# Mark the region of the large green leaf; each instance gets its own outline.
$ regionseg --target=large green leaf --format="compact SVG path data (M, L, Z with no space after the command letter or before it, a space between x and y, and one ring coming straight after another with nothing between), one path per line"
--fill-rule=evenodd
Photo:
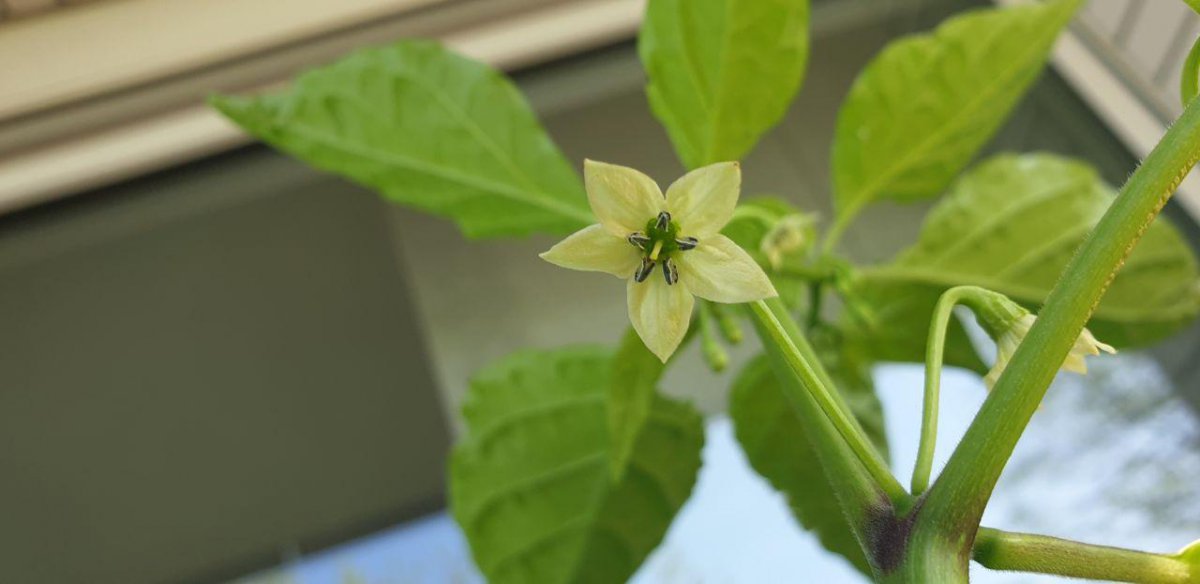
M609 467L610 446L605 403L612 372L612 352L603 348L579 347L550 351L525 351L506 357L475 376L463 410L469 432L452 453L450 500L453 513L466 535L479 568L493 584L617 583L626 581L660 541L679 508L689 496L699 467L703 435L702 418L689 406L657 395L622 480L613 482Z
M503 75L482 64L459 56L430 41L406 41L388 47L364 50L330 66L306 73L285 93L252 98L216 97L211 101L216 108L258 138L318 168L338 173L382 193L389 199L455 220L468 237L512 236L536 232L565 233L593 222L579 177L546 134L520 93Z
M825 548L843 556L865 574L870 574L869 565L849 526L804 430L773 373L768 358L761 356L748 363L735 380L731 396L730 411L737 437L753 468L786 496L794 515L806 529L813 531ZM839 352L828 343L818 343L817 348L831 376L871 439L886 454L887 450L882 408L876 396L866 363L851 353Z
M975 10L946 20L933 34L907 37L888 45L860 75L839 112L832 158L835 201L840 223L844 223L864 206L879 199L911 201L939 195L993 135L1043 67L1055 38L1077 9L1080 0L1057 0L1040 4Z
M715 162L740 159L752 149L762 135L782 118L802 83L808 54L809 0L650 0L639 40L639 52L648 76L647 94L654 114L666 128L680 158L689 169Z
M867 297L876 300L876 314L899 315L899 320L882 319L883 329L892 331L886 343L923 348L935 300L944 290L957 285L971 284L1001 292L1036 311L1078 247L1112 202L1115 194L1087 164L1048 154L998 155L965 174L927 217L918 241L889 265L865 270L859 287ZM1159 218L1148 229L1101 301L1088 326L1100 339L1121 348L1142 345L1164 338L1192 321L1200 309L1197 263L1188 245L1167 221Z
M649 417L657 391L657 384L665 369L665 364L646 348L643 342L634 329L629 328L623 337L613 362L613 373L609 385L607 408L611 448L610 465L615 481L622 478L636 447L637 440Z

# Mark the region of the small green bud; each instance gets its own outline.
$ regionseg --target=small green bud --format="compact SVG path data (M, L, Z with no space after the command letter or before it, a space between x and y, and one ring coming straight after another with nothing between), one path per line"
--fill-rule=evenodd
M760 250L766 258L772 269L778 270L784 263L785 256L806 253L816 239L815 218L812 214L797 213L784 216L777 221L766 234L760 242Z
M737 345L741 343L743 339L743 333L737 318L729 313L719 303L709 303L710 307L717 322L720 331L725 340L731 345Z
M993 339L998 339L1016 326L1024 318L1032 313L1004 295L984 288L971 287L969 292L963 296L962 303L972 309L977 321Z
M729 359L726 351L719 341L714 330L714 306L708 302L701 302L698 310L702 352L706 362L713 371L718 373L724 370L728 365Z

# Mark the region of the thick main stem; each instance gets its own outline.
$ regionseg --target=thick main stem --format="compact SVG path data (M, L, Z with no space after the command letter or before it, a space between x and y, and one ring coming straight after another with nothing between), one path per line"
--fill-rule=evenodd
M1121 190L1120 194L1069 264L1060 280L1050 293L1037 320L1011 360L927 496L914 535L914 544L931 545L948 542L959 549L965 562L986 504L1017 442L1065 358L1120 266L1184 177L1200 158L1200 103L1194 100Z
M1194 573L1188 563L1175 556L1081 543L1047 536L1008 532L982 527L975 538L973 560L990 569L1059 575L1074 578L1146 584L1194 584L1200 581L1200 573Z

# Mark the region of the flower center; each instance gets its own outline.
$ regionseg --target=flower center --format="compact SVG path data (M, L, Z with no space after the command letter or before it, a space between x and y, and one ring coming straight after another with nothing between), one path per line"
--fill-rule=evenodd
M634 275L635 282L643 282L660 262L664 277L668 285L672 285L678 281L678 269L671 257L674 253L687 251L695 248L699 243L695 237L678 238L679 225L671 220L670 214L664 211L648 221L644 231L635 232L626 237L630 243L641 250L643 254L642 261Z

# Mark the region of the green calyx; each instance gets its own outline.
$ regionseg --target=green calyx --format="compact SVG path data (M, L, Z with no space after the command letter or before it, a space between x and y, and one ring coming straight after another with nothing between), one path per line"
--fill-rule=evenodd
M961 303L969 307L975 315L977 321L993 339L998 338L1013 327L1017 321L1030 313L1029 311L1004 295L990 290L974 287L964 287Z

